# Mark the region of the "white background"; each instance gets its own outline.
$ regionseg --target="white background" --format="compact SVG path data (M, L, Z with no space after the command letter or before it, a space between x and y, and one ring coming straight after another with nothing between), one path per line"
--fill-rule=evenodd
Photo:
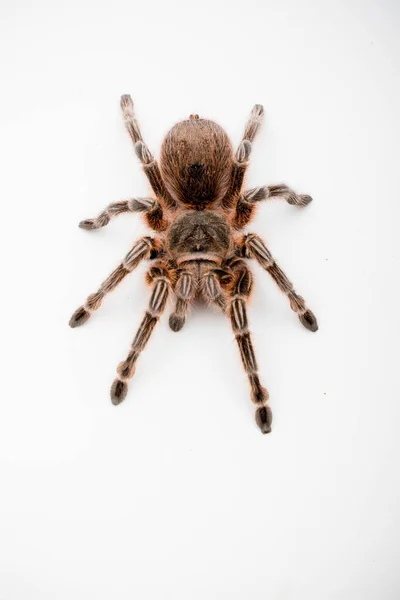
M222 600L362 600L399 598L399 330L399 59L399 3L394 1L202 1L35 2L4 0L1 5L0 181L2 266L0 465L0 600L161 599ZM110 404L109 390L118 362L124 358L149 298L142 267L123 282L86 326L73 331L67 326L71 313L105 278L145 229L137 215L121 216L100 232L78 230L79 220L94 216L110 202L149 193L121 118L118 99L122 93L132 93L145 139L155 154L168 127L193 112L219 121L237 144L253 103L264 103L267 119L255 144L248 186L285 182L315 199L303 212L278 201L263 204L251 229L260 233L319 319L319 333L305 331L267 274L254 266L256 285L250 315L261 376L270 393L274 419L272 435L262 436L256 426L248 386L228 321L217 312L196 309L179 335L169 331L167 313L141 357L125 403L116 408Z

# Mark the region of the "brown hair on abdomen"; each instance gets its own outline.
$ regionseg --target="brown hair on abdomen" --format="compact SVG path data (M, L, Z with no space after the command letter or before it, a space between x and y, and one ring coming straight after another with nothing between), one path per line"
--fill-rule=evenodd
M177 201L194 208L201 209L213 203L218 203L226 193L228 189L233 159L233 152L231 142L225 131L213 121L202 119L190 119L176 124L167 134L163 142L161 150L160 165L162 175L169 192Z

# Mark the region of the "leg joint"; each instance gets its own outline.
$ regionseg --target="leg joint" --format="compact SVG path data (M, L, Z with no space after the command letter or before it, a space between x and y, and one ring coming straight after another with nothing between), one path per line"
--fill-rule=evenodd
M150 252L153 247L153 240L148 237L144 237L137 241L134 245L130 251L125 257L122 262L123 267L129 272L135 269L139 263L145 256L150 254Z
M259 236L252 234L245 238L244 242L246 246L249 250L250 254L255 257L262 266L266 269L272 266L274 262L272 255Z

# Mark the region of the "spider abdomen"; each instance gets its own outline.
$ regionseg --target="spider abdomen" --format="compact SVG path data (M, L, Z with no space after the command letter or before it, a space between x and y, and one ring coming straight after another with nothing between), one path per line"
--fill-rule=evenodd
M214 203L219 203L228 191L233 161L233 151L229 137L223 129L213 121L197 118L180 122L173 127L167 134L162 145L160 165L163 178L170 193L176 201L196 209L201 210Z

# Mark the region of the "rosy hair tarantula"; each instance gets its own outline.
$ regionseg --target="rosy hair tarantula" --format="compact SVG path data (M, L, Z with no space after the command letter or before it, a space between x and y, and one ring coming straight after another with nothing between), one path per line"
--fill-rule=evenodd
M110 204L97 218L81 221L80 227L87 230L97 229L108 224L111 218L124 212L142 212L148 226L157 233L154 237L144 237L136 241L121 263L102 284L71 317L70 326L74 328L85 323L100 306L105 295L112 290L144 259L152 261L146 278L152 289L149 304L126 358L117 368L117 376L111 387L111 400L116 406L124 399L128 391L127 381L134 375L136 363L165 307L170 293L174 295L175 306L169 320L170 328L176 332L182 328L191 302L200 298L219 307L229 317L251 388L251 398L256 406L256 421L263 434L271 431L272 413L268 403L269 393L261 384L248 324L246 307L252 288L252 274L245 259L255 258L271 276L289 300L291 309L296 312L301 323L310 331L318 331L317 320L274 259L266 245L256 233L243 233L243 228L251 221L258 202L273 197L282 197L290 204L301 207L308 205L312 197L298 194L284 184L254 188L243 192L243 182L252 148L252 143L261 125L264 110L260 104L254 106L235 154L227 133L214 122L192 114L189 119L178 123L168 132L162 144L159 165L144 142L135 116L131 96L122 95L121 106L126 126L154 193L153 198L135 198Z

